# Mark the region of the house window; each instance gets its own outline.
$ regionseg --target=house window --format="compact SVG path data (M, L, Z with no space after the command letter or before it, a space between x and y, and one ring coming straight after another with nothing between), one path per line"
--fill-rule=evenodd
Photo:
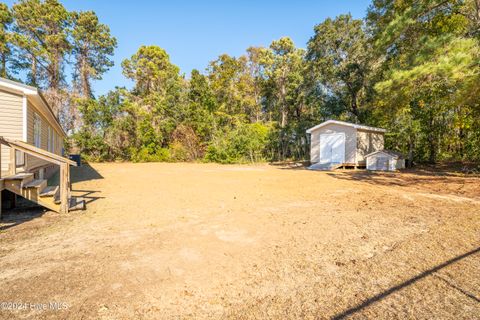
M48 126L47 129L47 151L51 152L51 148L52 148L51 142L52 138L51 137L52 135L52 131L50 126Z
M55 153L56 149L57 149L56 146L57 136L56 132L52 130L53 131L52 138L52 148L51 152L54 153Z
M16 157L15 155L16 163L16 167L23 167L25 164L25 155L22 151L16 150Z
M34 146L40 148L41 148L41 120L40 116L36 113L34 113L34 121L33 125L34 133Z

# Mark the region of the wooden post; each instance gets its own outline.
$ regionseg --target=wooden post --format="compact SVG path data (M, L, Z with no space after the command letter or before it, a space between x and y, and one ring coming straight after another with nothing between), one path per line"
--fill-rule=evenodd
M12 146L10 146L10 156L9 171L9 175L15 175L16 173L16 149ZM16 194L12 192L10 192L10 208L12 209L16 207Z
M10 158L9 171L9 175L15 175L16 173L16 152L15 148L11 146L10 149Z
M0 188L0 221L2 217L2 199L3 183L5 182L1 181L2 176L1 178L2 169L1 160L2 159L1 154L2 145L0 143L0 185L1 183Z
M61 201L60 208L60 213L68 213L69 203L69 186L68 177L69 165L66 163L60 165L60 203Z
M70 202L71 196L71 190L72 188L70 174L70 166L69 164L65 164L67 173L67 180L68 200L70 204ZM70 205L69 203L69 207Z

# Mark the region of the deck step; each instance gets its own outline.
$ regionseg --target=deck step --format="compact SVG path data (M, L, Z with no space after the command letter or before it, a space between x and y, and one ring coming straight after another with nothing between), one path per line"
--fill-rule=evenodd
M18 174L3 177L4 180L23 180L27 178L33 178L34 174L33 173L29 173L23 172L21 173L16 173Z
M46 187L47 181L48 180L42 179L36 179L23 185L23 188L38 188L43 189Z
M14 175L5 176L3 179L4 180L4 184L6 187L9 186L13 188L21 188L24 186L23 185L27 184L33 180L34 180L34 175L33 173L29 173L21 172L23 173L18 173Z
M50 197L55 196L59 188L59 186L48 186L42 190L39 195L41 197Z
M83 198L79 197L71 197L69 207L69 211L80 210L85 210L86 206L85 200Z
M61 203L60 196L60 192L57 191L54 195L54 202L55 204L59 204Z
M19 172L21 173L16 173L18 174L4 176L3 179L17 180L21 180L27 177L29 177L34 175L33 173L25 172Z

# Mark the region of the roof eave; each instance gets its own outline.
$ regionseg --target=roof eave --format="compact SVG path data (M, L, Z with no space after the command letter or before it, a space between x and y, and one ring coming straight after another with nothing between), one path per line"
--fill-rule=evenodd
M365 159L366 158L379 153L382 153L391 157L394 159L398 160L399 159L403 159L403 156L397 155L398 154L393 154L384 150L379 150L375 151L366 155L365 154Z
M20 83L8 79L2 78L0 76L0 85L4 87L21 93L27 95L38 94L38 91L39 92L37 88Z
M385 129L366 126L340 121L334 120L328 120L320 124L306 130L306 133L311 134L312 132L317 130L324 126L325 126L329 124L335 124L353 127L353 128L361 130L376 132L382 133L386 133L388 131Z
M32 98L42 105L43 108L47 110L46 112L48 112L56 123L57 126L63 136L67 138L67 135L60 124L59 120L55 115L39 89L28 85L0 77L0 86L8 90L6 91L11 91L19 93Z

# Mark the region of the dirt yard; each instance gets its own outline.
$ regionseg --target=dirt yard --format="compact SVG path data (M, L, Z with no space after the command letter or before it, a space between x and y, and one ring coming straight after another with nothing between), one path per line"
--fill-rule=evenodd
M75 194L85 196L88 202L86 211L62 215L34 208L26 211L18 209L5 215L0 227L0 319L7 319L209 319L213 318L250 319L297 319L352 318L480 319L480 178L459 176L447 173L437 174L425 171L397 174L371 174L361 171L327 173L265 165L251 166L227 166L208 164L95 164L74 169L73 174Z

